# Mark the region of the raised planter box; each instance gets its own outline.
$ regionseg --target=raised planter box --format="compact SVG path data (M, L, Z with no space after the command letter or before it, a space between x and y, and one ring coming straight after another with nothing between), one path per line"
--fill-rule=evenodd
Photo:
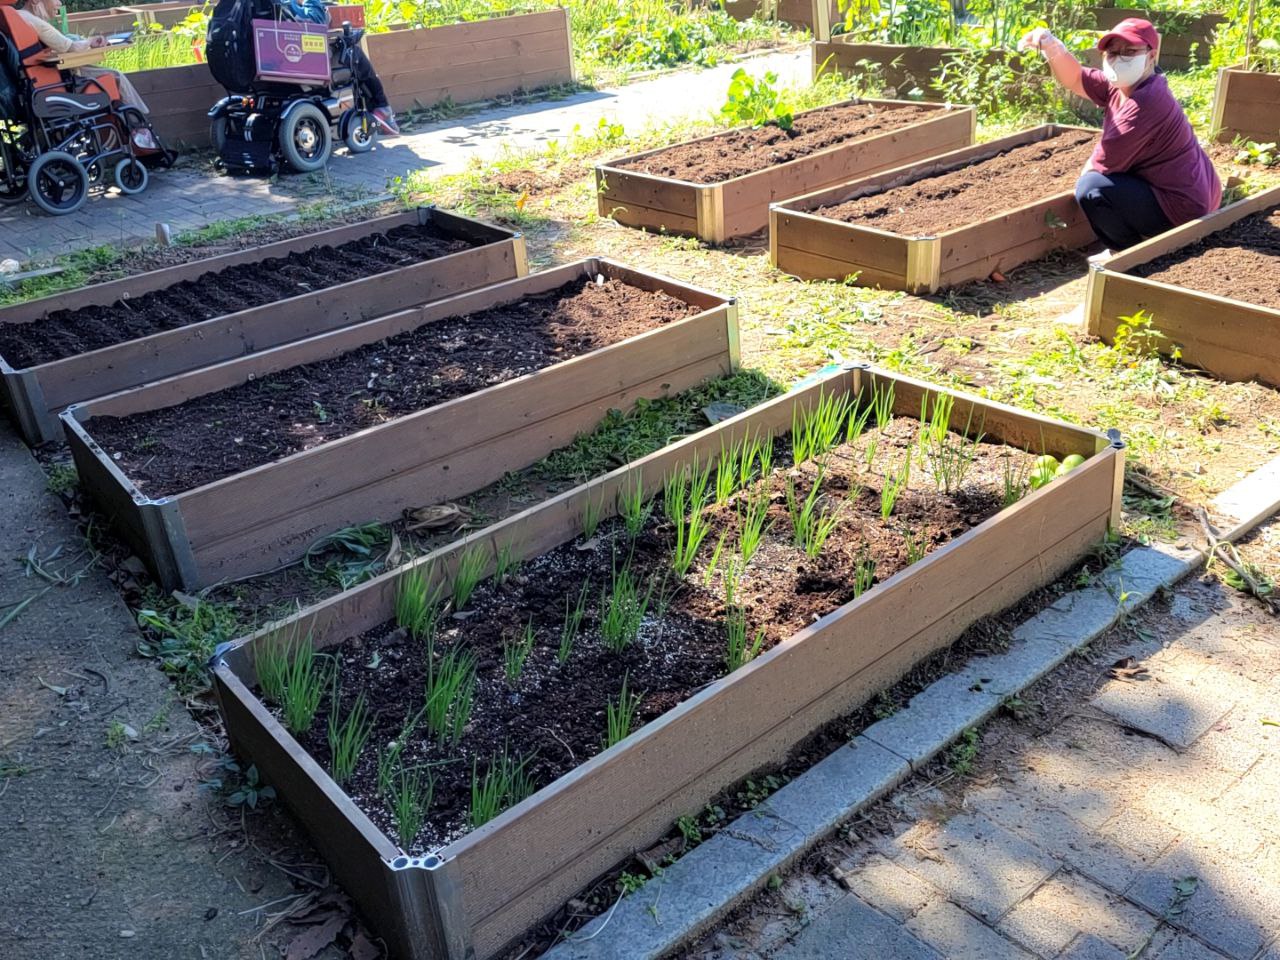
M254 265L265 259L353 241L404 226L435 224L452 236L479 243L471 249L315 291L42 364L16 368L0 356L4 397L25 439L32 444L61 440L64 435L57 414L70 405L349 325L404 308L527 274L525 244L521 234L427 207L171 267L1 308L0 325L36 324L52 313L124 301L209 274Z
M695 461L705 465L735 440L787 433L795 410L809 408L823 395L867 398L877 384L894 384L896 413L916 417L925 394L947 392L897 375L856 368L835 373L417 560L413 564L327 600L220 651L213 668L218 701L232 745L288 803L334 871L397 957L421 960L489 959L620 860L656 841L679 816L695 812L719 791L765 765L777 762L810 733L874 696L926 656L948 645L973 621L1000 610L1069 569L1119 520L1124 450L1100 434L957 393L954 418L981 423L988 438L1018 447L1088 457L1083 465L996 515L783 641L751 663L723 677L490 822L426 857L409 856L385 835L281 725L255 694L255 659L263 648L309 638L317 650L330 650L392 618L400 575L412 569L449 583L461 555L478 547L533 558L568 542L582 531L584 513L601 508L610 516L619 495L639 484L647 495L658 492L667 476Z
M689 236L716 243L762 230L768 223L768 210L771 203L944 152L973 142L976 118L973 108L928 104L910 104L923 109L927 115L918 122L891 131L845 142L791 161L715 183L698 183L619 168L616 164L641 160L671 147L638 154L596 167L598 213L625 225ZM859 102L880 106L899 106L902 102L870 99ZM725 134L714 134L691 142L708 142Z
M392 107L399 111L428 107L446 100L463 103L573 82L574 76L567 10L555 9L422 29L405 29L365 36L368 53L383 82ZM203 64L130 73L130 79L151 108L153 121L164 138L188 146L208 146L208 109L226 93Z
M1280 389L1280 310L1129 274L1130 270L1206 237L1233 224L1245 217L1280 205L1280 187L1275 187L1216 211L1094 265L1089 274L1085 316L1090 334L1111 342L1122 319L1144 311L1152 317L1152 326L1165 336L1157 344L1163 354L1178 349L1182 362L1209 372L1222 379L1234 381L1256 380Z
M733 18L741 21L753 17L774 19L793 26L808 29L817 40L831 38L833 25L841 23L843 19L837 0L724 0L723 9ZM713 8L721 4L711 2Z
M817 215L813 210L877 193L971 165L1013 147L1042 141L1064 131L1086 129L1049 124L807 195L770 207L770 260L778 269L803 279L843 279L856 274L859 285L926 293L989 276L994 270L1008 270L1058 249L1081 247L1094 238L1093 232L1070 190L1043 197L1006 212L935 235L910 236Z
M319 538L350 524L396 519L404 508L461 497L535 461L594 427L608 410L687 389L738 367L737 310L733 300L604 260L586 260L446 299L70 408L62 416L83 487L104 508L165 586L197 589L220 580L245 576L297 559ZM143 493L93 439L94 417L123 416L171 406L300 365L331 358L400 333L555 289L575 279L600 274L646 290L660 290L702 310L690 317L474 393L441 403L175 495L153 499Z
M1228 144L1235 141L1280 142L1280 74L1253 72L1235 68L1225 68L1219 71L1217 82L1210 128L1215 139Z
M1147 11L1129 8L1096 7L1092 10L1098 30L1109 31L1124 19L1135 17L1149 20L1161 34L1160 65L1167 70L1183 70L1208 63L1214 34L1218 26L1227 22L1228 17L1217 13L1190 15L1160 10Z

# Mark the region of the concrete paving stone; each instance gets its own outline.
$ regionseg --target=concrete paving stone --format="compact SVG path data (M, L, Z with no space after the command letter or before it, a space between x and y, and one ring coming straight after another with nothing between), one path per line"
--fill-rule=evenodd
M1081 636L1095 635L1110 626L1117 617L1115 598L1102 588L1092 587L1065 594L1039 613L1014 629L1011 636L1014 643L1039 639L1057 643L1065 647L1073 647Z
M873 843L881 853L911 873L938 888L950 899L979 917L994 922L1056 870L1060 863L1036 847L984 817L970 813L961 813L943 824L920 823L895 839L876 838Z
M1090 934L1082 934L1073 941L1062 953L1058 955L1057 960L1128 960L1128 955L1103 939Z
M916 877L879 853L867 848L857 863L844 869L842 881L848 890L867 903L896 920L904 922L928 904L941 898L942 894L935 887Z
M807 834L816 835L830 831L853 814L859 806L870 802L886 793L910 773L909 764L898 755L860 735L818 763L796 780L784 786L764 803L766 808Z
M1005 936L1044 958L1056 957L1082 934L1093 934L1127 953L1136 949L1159 923L1158 918L1133 905L1121 897L1090 882L1082 876L1064 871L1057 874L1019 903L1001 920L996 929Z
M965 911L947 901L934 901L906 922L906 928L918 938L935 949L949 960L1033 960L1032 955Z
M792 938L826 909L847 895L846 889L833 880L802 872L793 872L785 879L773 898L779 905L775 910L754 910L744 920L747 929L736 940L750 944L751 954L735 950L725 956L738 960L746 956L753 956Z
M1181 749L1187 748L1229 712L1237 702L1230 683L1224 682L1223 672L1212 670L1200 659L1183 657L1175 659L1152 658L1146 661L1151 676L1146 681L1110 680L1091 701L1092 705L1129 725L1159 738Z
M1261 759L1235 784L1213 803L1224 823L1246 823L1253 824L1274 837L1280 837L1280 758L1265 757Z
M942 960L942 955L919 940L898 923L849 894L823 912L789 943L768 952L770 960L910 960Z
M1145 954L1153 960L1227 960L1227 956L1209 947L1184 933L1170 932L1166 931Z
M1199 555L1193 550L1181 550L1169 544L1155 544L1148 547L1133 550L1123 556L1119 562L1101 573L1097 580L1098 586L1109 591L1119 605L1130 612L1161 588L1170 586L1188 573L1199 560Z
M1270 945L1256 960L1280 960L1280 939Z
M968 728L976 725L997 708L1003 698L999 695L982 689L974 689L974 680L962 674L951 674L940 679L915 696L906 707L863 731L863 736L900 756L917 768L933 757L948 743Z
M1221 832L1208 841L1185 838L1140 875L1125 894L1157 915L1166 912L1174 898L1175 884L1191 876L1198 879L1198 886L1171 922L1235 960L1250 960L1272 936L1276 916L1280 914L1280 851L1275 844L1262 844L1256 832L1248 831L1241 837L1226 837ZM1236 841L1228 847L1227 839ZM1252 846L1254 854L1245 852Z
M1277 491L1280 487L1280 457L1276 457L1215 497L1212 504L1216 512L1240 520L1250 519L1260 511L1275 503Z

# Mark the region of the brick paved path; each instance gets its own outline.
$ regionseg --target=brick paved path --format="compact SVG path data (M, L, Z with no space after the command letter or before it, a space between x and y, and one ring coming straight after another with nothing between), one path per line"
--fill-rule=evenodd
M156 222L168 222L175 232L200 227L211 222L257 214L292 211L301 202L331 193L352 199L384 193L390 179L425 166L443 174L463 169L472 157L492 158L504 149L526 149L568 137L576 126L589 131L604 117L635 131L657 121L702 116L722 105L731 73L744 63L752 73L777 72L781 84L807 83L811 63L807 50L770 53L698 72L679 72L609 90L585 92L560 100L482 110L461 119L417 127L411 135L386 141L369 154L355 158L339 151L324 175L283 176L274 183L262 178L216 176L205 157L186 158L177 169L156 174L147 192L136 197L110 196L93 198L75 215L55 218L43 215L29 203L0 210L0 258L12 257L24 262L101 244L128 244L154 238Z
M687 954L705 960L917 960L1137 960L1280 960L1280 623L1230 590L1206 581L1182 584L1169 602L1158 602L1094 647L1093 655L1066 663L1026 696L1027 717L996 720L983 731L975 772L962 778L939 767L903 786L845 838L822 845L801 870ZM1128 669L1108 670L1125 655L1135 659Z

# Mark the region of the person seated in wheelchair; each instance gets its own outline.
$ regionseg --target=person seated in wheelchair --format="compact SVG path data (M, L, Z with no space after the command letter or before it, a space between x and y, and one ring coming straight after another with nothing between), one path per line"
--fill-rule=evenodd
M107 42L105 37L95 36L85 39L77 39L63 34L53 23L63 5L62 0L16 0L11 4L21 20L33 30L43 48L61 54L105 46ZM118 71L98 66L80 66L72 72L80 77L97 81L102 89L118 93L118 105L134 108L143 119L149 115L148 107L126 76ZM143 123L132 123L131 128L131 139L140 153L160 153L163 149L156 140L151 129ZM41 51L19 50L19 57L26 63L33 54Z
M370 60L363 50L357 45L352 47L350 64L353 79L370 105L370 113L378 125L379 130L386 135L395 136L400 135L400 129L383 87ZM328 25L329 15L323 0L272 0L284 19Z

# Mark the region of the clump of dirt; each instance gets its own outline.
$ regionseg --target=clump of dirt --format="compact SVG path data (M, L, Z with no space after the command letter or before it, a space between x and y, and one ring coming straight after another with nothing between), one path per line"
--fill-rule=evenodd
M435 322L321 362L302 365L170 407L121 418L101 417L90 420L86 428L141 490L154 497L170 495L267 463L459 396L501 383L700 312L700 308L662 292L647 291L610 278L602 284L585 277L548 292L468 315Z
M1016 206L1072 190L1085 162L1090 158L1097 133L1070 130L1048 139L1004 150L993 157L941 175L923 174L909 183L817 210L818 215L907 235L932 235L987 219Z
M896 129L925 119L931 111L925 106L906 105L890 108L862 103L846 103L797 115L790 130L783 130L775 124L736 129L701 140L679 144L633 160L610 165L620 168L702 184L716 183L800 158L850 140Z
M326 288L465 250L481 244L451 234L433 223L401 227L336 246L326 246L210 273L124 301L56 312L29 324L0 324L0 355L17 368L42 364Z
M1280 310L1280 206L1244 218L1218 232L1128 271L1133 275Z
M473 763L483 773L490 759L501 750L528 760L526 770L536 786L544 786L602 750L608 701L618 701L622 681L640 697L636 725L653 720L726 673L726 570L730 560L715 548L725 533L725 555L734 551L747 501L761 497L768 506L763 543L742 572L734 595L745 619L747 640L759 635L766 650L913 562L999 511L1006 456L1021 470L1031 459L1027 453L980 443L973 471L957 493L944 495L921 468L887 520L882 519L880 489L912 453L917 423L903 418L829 454L821 473L812 462L773 471L764 483L709 510L710 530L692 567L682 578L671 567L675 528L658 505L633 541L618 520L605 523L586 541L579 539L536 558L500 583L482 583L460 617L447 618L429 648L390 621L334 649L344 711L363 693L375 725L370 743L403 743L402 765L430 771L435 783L429 822L416 837L399 838L406 849L431 850L467 832ZM460 744L450 747L421 727L404 736L405 725L421 707L428 666L450 651L470 651L476 658L477 679L473 709ZM634 641L620 651L609 650L601 633L612 585L625 570L641 595L650 597ZM817 556L809 557L793 541L787 497L790 484L801 504L817 483L821 511L835 511L840 520ZM344 789L393 837L397 828L378 779L377 751L369 749ZM566 613L581 596L585 610L577 637L563 663L558 655ZM323 715L300 740L322 763L329 758ZM508 676L509 650L533 636L518 676ZM874 467L866 466L871 442Z

